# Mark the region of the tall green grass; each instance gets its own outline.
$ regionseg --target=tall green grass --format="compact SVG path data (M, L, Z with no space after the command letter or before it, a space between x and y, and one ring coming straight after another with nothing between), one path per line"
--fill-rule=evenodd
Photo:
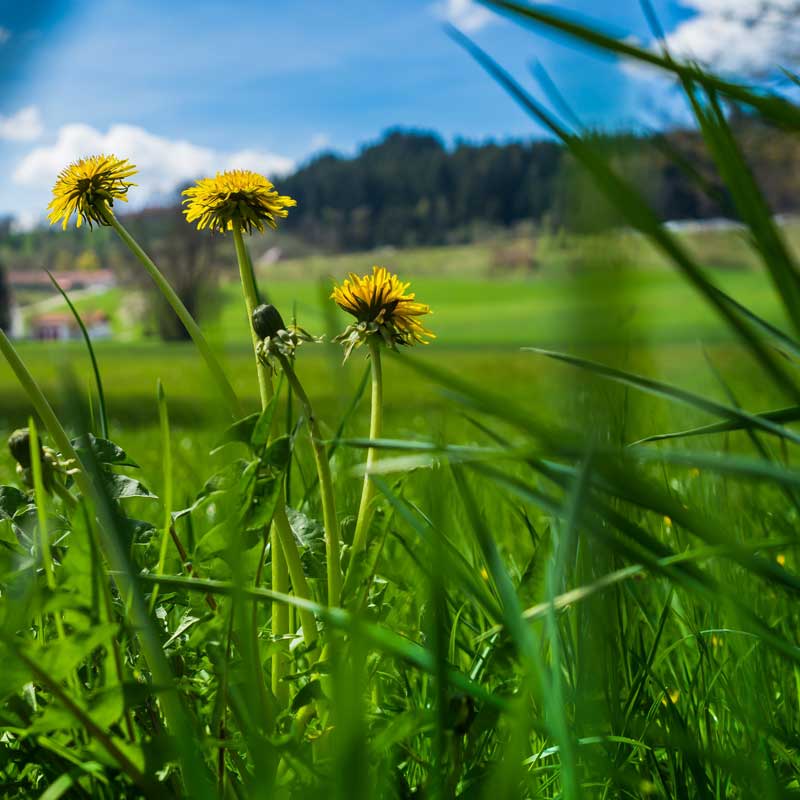
M501 365L448 359L448 348L388 358L386 375L395 408L386 429L407 434L370 441L359 416L363 364L347 379L301 349L296 364L301 378L316 371L315 388L331 398L322 405L349 583L344 607L328 606L319 492L299 410L284 394L281 437L268 438L274 407L228 426L216 415L214 476L178 476L168 362L164 365L166 393L147 385L161 428L143 448L141 482L129 453L105 438L91 437L85 393L76 389L58 411L77 435L71 442L22 360L4 339L2 349L58 452L33 448L33 485L23 463L16 486L0 486L0 782L8 797L323 797L372 798L789 797L798 794L800 651L798 636L800 474L793 465L798 433L789 426L800 417L797 264L751 178L722 109L729 98L771 121L797 131L800 111L787 101L608 37L553 11L492 0L516 22L547 26L585 43L673 72L691 100L699 126L749 234L750 247L789 324L779 326L721 290L714 275L651 212L635 186L471 41L455 36L525 110L559 137L627 222L652 243L738 344L725 365L709 350L709 373L718 386L687 388L647 376L647 360L610 346L606 360L540 349L549 343L533 334L515 360L529 359L531 373L550 376L515 392ZM260 534L284 493L311 598L270 587ZM597 286L575 283L582 297L568 317L579 344L613 343L622 302L640 288L634 269L625 268L604 304L589 304ZM366 449L381 453L371 477L378 496L366 554L352 566L348 557ZM272 635L270 609L280 607L296 632L302 617L316 619L315 635ZM419 411L418 395L438 396L448 409L445 419L403 420ZM286 690L273 692L266 674L275 656L284 666ZM113 390L102 393L109 401L109 436L115 439ZM752 398L769 398L770 407L751 407ZM669 421L694 420L670 430Z

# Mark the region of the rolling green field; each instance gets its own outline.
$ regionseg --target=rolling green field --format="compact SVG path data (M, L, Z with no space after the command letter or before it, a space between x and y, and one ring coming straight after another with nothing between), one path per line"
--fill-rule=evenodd
M408 356L439 364L476 385L506 394L543 420L568 421L576 408L563 399L574 395L576 372L521 349L530 346L580 353L724 399L703 352L726 374L748 387L742 401L755 411L770 408L778 401L758 380L759 371L741 353L725 326L681 278L645 250L642 268L612 266L604 262L573 274L565 262L557 262L528 277L486 278L488 248L476 246L397 252L384 259L407 266L417 296L433 308L430 326L438 336L428 347L400 353L399 362L387 364L386 417L387 435L412 438L440 435L459 441L475 433L434 386L418 381L409 389L409 373L400 362ZM96 345L114 436L150 474L158 474L156 380L164 383L176 440L176 467L181 483L194 492L223 456L209 455L229 421L193 344L167 343L139 338L124 342L101 342ZM289 319L294 311L298 324L329 339L346 325L345 315L329 300L330 274L342 275L387 254L355 255L281 264L260 270L262 289ZM338 345L306 345L299 352L298 369L330 434L336 428L367 364L363 351L356 351L343 369ZM203 326L225 365L238 396L253 411L259 401L239 284L221 286L215 311ZM82 344L21 342L18 349L56 408L70 417L76 397L64 380L70 375L87 394L92 381L88 361ZM782 317L767 279L754 268L715 272L721 287L765 317L779 323ZM5 362L0 365L0 429L8 431L26 424L30 407ZM653 402L663 415L638 420L629 432L631 440L654 432L705 423L705 415ZM114 315L125 301L123 288L77 302L78 309L103 307ZM347 431L352 435L366 434L369 398L363 399ZM12 465L5 450L0 455L0 483L13 477ZM728 234L727 248L735 251L735 239ZM432 265L445 274L431 276Z
M587 353L638 366L652 376L676 381L689 388L720 392L703 357L703 347L710 348L723 367L748 370L746 359L740 364L728 331L703 301L673 272L660 264L643 269L598 268L586 274L570 275L554 266L528 278L490 279L478 277L481 262L473 258L470 277L460 277L455 270L445 277L409 275L418 297L431 305L434 313L430 326L438 336L430 346L400 355L434 359L478 385L497 388L544 415L559 414L559 388L568 377L565 370L520 349L531 346ZM128 441L146 462L150 448L134 446L152 435L156 423L155 383L162 379L176 426L199 433L204 447L225 423L203 364L192 345L139 339L128 342L100 342L96 346L111 415L121 441ZM239 396L254 409L258 397L238 284L225 284L220 289L218 310L204 327L219 352ZM313 333L335 334L345 325L345 316L328 298L330 281L320 277L303 280L283 277L299 268L290 263L274 281L266 269L260 275L270 301ZM355 387L366 362L358 350L342 371L340 349L330 345L303 345L297 365L325 418L334 424L344 396ZM64 378L70 372L88 392L89 364L81 343L21 343L18 348L49 397L61 408L66 404ZM431 387L416 386L413 392L405 391L402 367L389 366L386 413L392 430L399 435L426 426L431 410L441 414L446 404ZM781 318L768 279L753 269L718 273L719 284L734 297L745 299L757 313L778 322ZM0 423L6 431L25 423L29 409L6 364L0 364ZM116 288L105 297L80 300L77 307L116 309L124 299L124 291ZM438 263L463 260L464 248L442 248L436 252ZM354 268L369 257L352 256L327 265L336 268ZM430 250L396 258L412 265L430 259ZM768 407L774 398L755 396L747 399L757 408ZM312 262L307 271L319 274L323 265Z

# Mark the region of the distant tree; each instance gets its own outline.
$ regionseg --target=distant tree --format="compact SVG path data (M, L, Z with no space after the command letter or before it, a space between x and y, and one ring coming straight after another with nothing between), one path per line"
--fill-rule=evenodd
M90 248L82 251L75 261L75 269L82 271L94 271L100 269L100 262L97 254L95 250Z
M253 239L254 255L276 245L285 253L371 249L381 247L465 242L500 228L522 225L534 229L546 224L588 234L623 224L622 218L596 189L594 179L580 170L561 145L550 140L473 143L458 140L451 148L430 132L391 130L379 141L367 145L352 157L325 153L277 182L279 191L299 201L277 232ZM633 182L662 219L695 219L736 215L715 162L698 131L674 129L647 136L621 132L592 135L591 144L609 160L616 172ZM214 284L221 266L232 262L229 241L198 232L184 222L176 207L152 209L124 217L139 239L172 280L189 308L202 315L204 298ZM13 269L70 269L97 263L130 278L150 290L152 285L110 228L21 231L3 230L0 223L0 258ZM773 211L796 212L800 204L800 141L733 106L728 109L730 124ZM169 339L185 335L172 314L153 294L153 309L160 305L158 327Z
M215 287L221 267L221 260L215 257L215 244L212 234L195 230L194 226L187 224L179 206L165 208L155 208L125 216L125 223L135 237L158 265L190 313L197 319L206 309L206 300ZM164 340L183 340L189 338L188 333L138 263L128 259L128 277L143 288L149 298L159 334Z

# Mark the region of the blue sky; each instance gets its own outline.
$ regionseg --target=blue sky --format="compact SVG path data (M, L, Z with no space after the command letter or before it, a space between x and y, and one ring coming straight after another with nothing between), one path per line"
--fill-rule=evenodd
M202 173L237 166L275 172L288 170L325 148L351 153L393 125L437 130L449 144L458 136L472 140L520 138L543 134L443 31L442 20L448 17L532 87L528 69L533 58L542 62L567 98L589 124L610 127L656 122L681 113L665 86L651 75L639 75L613 61L498 18L468 0L307 0L215 2L200 0L26 0L0 0L0 169L7 178L0 183L0 213L14 213L27 225L42 214L55 172L69 160L103 148L131 158L142 166L138 202L155 202L178 183ZM666 31L712 59L722 2L742 8L759 0L661 0L656 5ZM550 4L598 19L612 32L650 40L638 0L566 0Z

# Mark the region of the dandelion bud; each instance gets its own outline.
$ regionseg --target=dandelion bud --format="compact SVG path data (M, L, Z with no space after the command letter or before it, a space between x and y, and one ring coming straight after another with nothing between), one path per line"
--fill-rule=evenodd
M21 467L27 469L31 467L30 448L30 433L28 428L23 428L14 431L9 437L8 444L11 454Z
M262 304L253 311L252 318L253 329L261 340L276 336L279 331L286 330L285 324L278 310L272 304Z

